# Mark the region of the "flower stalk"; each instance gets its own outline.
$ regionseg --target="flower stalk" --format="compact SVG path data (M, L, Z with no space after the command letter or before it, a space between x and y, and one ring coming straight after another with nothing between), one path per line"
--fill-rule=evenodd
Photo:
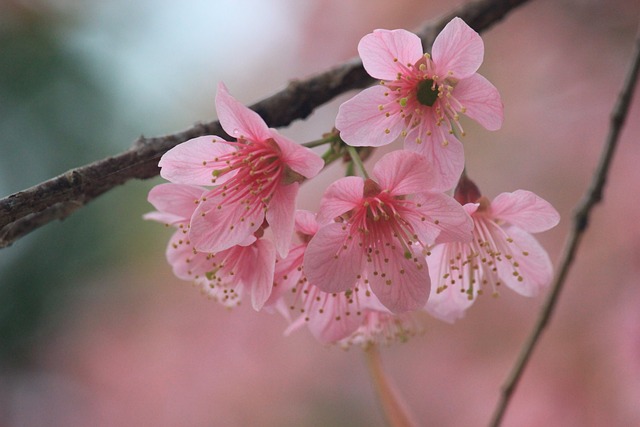
M352 161L358 168L361 172L364 178L368 180L369 176L364 165L360 156L355 148L351 146L346 146L347 151Z
M373 386L377 394L383 412L389 426L396 427L414 427L418 425L409 410L408 406L391 380L386 374L383 368L379 351L376 345L371 345L365 351L365 355L370 374L373 382Z

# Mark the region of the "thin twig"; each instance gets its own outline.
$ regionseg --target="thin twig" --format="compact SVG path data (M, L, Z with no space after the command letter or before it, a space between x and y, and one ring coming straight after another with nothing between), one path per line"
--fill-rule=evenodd
M347 151L351 159L352 163L356 165L364 178L368 180L369 176L361 158L357 151L354 147L350 146L346 146Z
M30 188L0 200L0 248L8 246L18 239L50 221L63 219L98 196L132 179L149 179L159 174L158 161L165 152L179 143L198 136L207 135L225 135L217 121L198 124L182 132L154 138L140 137L132 148L118 155L77 168ZM283 90L251 106L272 128L286 126L295 120L308 117L316 108L348 90L361 88L373 83L358 59L353 59L305 80L293 81ZM465 5L438 19L429 22L418 33L425 47L431 46L435 37L449 20L458 15L477 31L483 31L500 20L511 11L528 0L480 0Z
M495 427L499 426L511 398L537 343L553 312L573 261L580 242L587 228L592 208L602 200L604 188L613 156L619 140L619 136L625 122L636 84L640 67L640 27L635 42L633 55L631 64L611 116L609 130L597 169L594 173L591 184L575 211L573 218L572 227L567 237L558 270L549 293L542 307L537 320L529 337L523 346L510 374L502 387L500 399L494 411L490 426Z

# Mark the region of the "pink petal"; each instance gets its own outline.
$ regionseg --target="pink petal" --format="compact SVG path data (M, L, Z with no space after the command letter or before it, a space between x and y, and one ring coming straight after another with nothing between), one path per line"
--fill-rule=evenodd
M283 297L285 293L290 292L297 285L303 274L301 268L304 254L307 245L304 243L291 248L286 258L278 258L275 266L274 279L274 286L270 298L265 305L273 306L276 302L275 300Z
M359 302L359 307L361 311L373 312L373 311L387 314L391 314L391 311L387 307L382 304L375 294L372 293L369 286L363 284L359 284L358 287L361 291L364 291L365 298L360 297ZM368 291L368 295L366 294Z
M285 330L283 334L286 338L287 337L292 333L297 331L303 328L306 324L307 323L306 318L304 315L300 315L302 316L299 316L292 322L289 325Z
M316 215L312 212L304 210L297 210L295 213L295 230L299 232L308 236L313 236L318 231L319 225L316 219Z
M391 80L396 80L398 72L405 74L407 66L413 66L423 55L423 50L420 38L414 34L402 29L394 30L388 30L378 29L371 33L364 36L359 43L358 47L358 51L363 63L363 65L368 74L377 79L393 81Z
M322 227L310 241L304 257L304 270L310 284L314 285L324 292L343 292L355 285L362 271L363 256L362 251L358 246L354 239L348 239L348 225L337 223L332 223Z
M320 207L318 215L318 223L325 224L358 206L363 197L364 183L363 178L352 176L339 179L330 185L325 191L320 203Z
M504 110L500 95L497 89L485 78L478 74L474 75L459 81L454 90L453 95L461 104L466 109L465 114L476 121L488 130L497 130L502 127Z
M425 157L417 153L404 150L397 150L386 154L378 160L372 171L372 175L381 188L385 190L390 190L391 195L404 195L416 193L424 191L426 186L435 181L435 172Z
M201 197L206 190L200 187L179 184L165 183L157 185L151 189L148 195L148 200L158 211L188 220L195 210Z
M399 113L394 112L395 105L381 111L380 107L395 102L391 95L384 96L389 93L389 89L381 85L377 85L364 90L340 106L335 124L336 128L340 131L340 136L345 143L352 146L379 146L386 145L394 141L405 128L404 120ZM385 116L387 111L393 112L389 117Z
M225 196L214 196L201 202L192 217L189 235L191 242L199 251L208 252L218 252L246 242L262 224L264 217L263 207L253 207L248 212L243 203L225 203Z
M405 258L403 248L398 245L385 248L383 255L386 260L376 259L368 265L367 277L372 290L381 303L394 313L400 313L421 308L426 304L430 290L430 280L426 262L421 255L416 255L411 259Z
M288 252L294 230L294 219L296 199L299 187L299 183L294 183L287 185L279 185L274 192L268 205L265 217L272 229L276 248L278 253L282 258L286 257Z
M158 164L161 168L160 175L169 181L180 184L213 185L213 171L227 166L224 162L217 162L215 159L236 150L219 136L201 136L181 143L165 153L161 158ZM216 179L215 184L221 183L233 175L226 174Z
M477 71L483 61L484 49L484 45L480 36L461 19L457 17L449 22L435 39L432 49L432 57L437 73L441 78L452 77L456 79L463 79L469 77Z
M429 245L436 243L451 242L451 241L468 242L472 239L473 222L463 207L454 199L448 195L437 193L420 193L415 196L413 200L416 203L414 212L408 213L403 216L411 225L422 243Z
M499 277L507 286L523 296L534 296L539 294L543 290L550 285L553 275L553 269L552 264L546 251L537 241L534 237L517 227L512 226L505 229L506 233L513 239L513 260L519 264L518 271L523 280L519 281L517 277L513 273L513 268L510 264L505 262L497 263Z
M269 240L263 239L259 239L252 245L247 247L242 250L241 263L239 267L242 282L245 288L250 288L252 307L257 311L261 310L271 294L273 285L276 256L276 251L274 246Z
M479 203L466 203L463 207L467 214L471 216L472 215L477 211L480 205Z
M297 314L297 312L291 310L291 304L285 296L291 295L293 287L290 285L297 283L302 277L302 273L296 269L295 269L286 277L292 279L285 282L282 281L282 275L279 275L277 270L282 260L276 258L276 271L274 275L273 285L270 296L264 304L263 309L269 313L277 312L283 316L289 324L292 319L292 314ZM290 252L295 251L298 247L294 247ZM300 261L299 265L301 266L302 262L300 257Z
M351 335L360 326L364 319L364 315L352 312L348 315L344 312L350 310L346 305L344 293L335 295L326 294L326 302L322 307L323 313L311 312L305 314L309 318L307 325L310 331L319 342L325 344L329 344L334 343Z
M425 184L425 190L436 192L437 191L446 191L454 187L457 183L464 167L464 150L461 142L453 135L448 133L448 130L441 126L431 125L425 120L417 127L412 129L405 138L404 148L416 152L425 156L430 164L432 164L435 171L435 181ZM429 136L426 134L429 129L433 133ZM416 143L418 137L421 143Z
M175 276L183 280L193 280L203 276L207 272L213 269L212 262L208 257L207 253L200 252L194 253L194 247L189 243L187 234L182 230L178 230L172 236L167 247L166 254L167 261L171 265Z
M219 120L222 127L229 135L237 139L241 137L254 141L265 141L271 137L269 129L262 118L255 112L243 105L230 95L224 83L220 82L218 85L218 90L215 102Z
M444 254L446 245L436 245L431 251L431 255L426 258L429 267L430 275L432 282L431 292L425 308L427 312L437 318L446 322L451 323L463 317L467 309L472 305L475 300L469 299L466 293L460 292L459 287L449 287L438 293L436 284L440 283L444 275L448 273L448 269L445 264L449 260Z
M280 314L284 318L287 323L291 323L291 315L289 306L285 300L281 298L271 301L271 297L265 303L262 308L266 313L271 314Z
M491 212L494 217L521 228L526 231L533 233L545 231L557 225L560 219L559 213L553 207L550 203L531 192L524 190L518 190L512 193L502 193L493 200L491 204Z
M186 220L184 217L172 214L165 213L156 211L152 211L143 215L143 220L150 220L158 222L163 224L176 226L181 223L186 224L188 223L188 217Z
M283 161L289 168L307 178L313 178L321 171L324 166L324 160L308 148L300 145L279 134L276 130L270 129L272 137L276 142L282 153L282 157Z
M205 277L200 278L195 280L194 283L202 288L203 292L207 295L208 299L216 302L227 308L232 308L239 305L243 297L244 292L243 291L242 286L229 286L229 282L225 280L225 285L220 285L217 280L213 281L210 280Z

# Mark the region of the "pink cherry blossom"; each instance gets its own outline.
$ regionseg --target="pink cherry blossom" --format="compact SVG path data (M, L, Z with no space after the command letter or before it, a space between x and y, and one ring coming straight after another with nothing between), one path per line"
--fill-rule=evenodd
M286 335L307 325L318 341L326 344L335 342L347 336L357 329L361 321L361 301L374 297L368 292L357 289L353 292L329 294L308 283L303 270L303 257L309 241L317 231L319 226L314 214L308 211L298 210L296 214L296 233L300 241L297 245L293 246L286 258L277 260L275 272L273 290L268 304L275 304L276 300L286 301L289 311L286 316L289 321L292 313L296 318L287 329Z
M464 166L463 146L454 134L454 129L465 135L459 120L461 114L465 114L490 130L496 130L501 127L503 119L503 107L498 91L488 80L476 73L483 60L484 46L481 37L460 18L453 18L435 39L431 54L424 54L419 37L405 30L377 30L363 37L358 48L365 69L373 77L380 80L381 84L367 89L341 105L335 122L342 139L348 144L354 146L378 146L385 145L402 136L405 142L405 148L421 153L437 166L441 177L450 189L455 184Z
M402 150L386 154L378 161L373 170L372 178L348 177L340 179L328 187L322 199L318 219L322 225L309 243L304 256L304 271L309 282L325 292L338 293L353 290L360 281L370 287L379 300L393 312L404 312L424 306L429 294L430 281L423 253L425 247L438 241L447 241L452 239L469 240L472 225L469 217L455 200L446 195L428 190L439 191L438 187L432 188L435 171L422 155Z
M502 284L525 296L534 296L551 283L553 273L552 265L547 253L531 234L548 230L559 223L559 214L549 203L533 193L523 190L498 195L492 202L482 196L475 185L464 176L456 192L456 197L463 205L473 220L473 240L467 243L451 242L435 246L427 260L431 274L433 286L426 308L431 314L445 321L452 322L463 316L465 311L487 287L494 295Z
M189 221L200 202L202 195L206 190L200 187L168 183L156 186L149 193L148 200L159 210L145 215L145 219L155 220L176 227L177 230L170 239L166 253L167 259L177 277L184 280L191 280L203 286L206 293L211 297L227 306L236 305L242 292L250 294L253 309L260 310L270 296L273 282L275 259L275 249L272 242L252 235L252 242L245 246L236 246L214 254L197 250L189 239ZM260 229L256 234L260 235Z
M188 237L189 223L190 219L206 189L199 187L180 184L167 183L155 186L149 193L148 200L157 210L144 215L145 219L154 220L176 228L176 232L171 236L166 252L167 260L172 267L174 275L183 280L194 280L205 274L210 269L209 254L196 251Z
M395 316L381 304L365 283L361 281L351 290L340 293L326 293L307 281L303 268L303 255L309 241L319 229L319 225L313 213L306 211L296 211L296 230L301 242L291 249L287 257L276 264L273 298L286 299L290 310L297 317L286 330L286 335L306 326L317 340L324 344L337 344L343 347L354 345L366 346L375 343L389 343L394 340L406 338L418 329L413 323L408 321L409 316L405 314Z
M239 294L249 294L252 306L256 311L261 310L270 296L273 284L276 253L273 243L269 240L260 238L250 245L244 246L239 245L211 255L210 259L211 269L205 274L208 281L204 284L213 290L217 290L217 295L226 290Z
M227 141L217 136L203 136L189 140L168 151L160 160L161 176L174 183L196 185L214 185L215 187L204 195L193 216L189 235L191 242L199 251L216 253L240 244L251 244L253 234L262 226L265 219L273 231L275 245L279 254L284 257L288 251L294 220L295 201L300 181L317 175L324 165L323 160L310 150L295 143L267 126L258 114L244 106L231 96L224 85L219 83L216 104L221 125L227 133L237 138L237 141Z

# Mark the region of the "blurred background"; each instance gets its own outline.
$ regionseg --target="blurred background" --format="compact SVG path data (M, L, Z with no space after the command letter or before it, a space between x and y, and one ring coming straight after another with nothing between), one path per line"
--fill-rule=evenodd
M0 252L0 426L116 426L127 425L182 426L384 426L360 348L345 351L320 345L305 330L284 338L285 321L278 316L254 312L248 305L229 311L204 298L194 287L173 277L163 255L171 230L140 219L151 208L145 194L160 178L117 188L64 221L50 224ZM76 167L127 149L139 135L154 136L183 130L196 122L213 120L216 82L223 80L233 95L248 105L284 87L289 80L310 75L356 55L358 39L375 28L416 28L462 2L403 0L339 0L141 1L0 0L0 196L5 196ZM484 34L485 62L480 70L501 92L505 106L505 127L491 133L467 120L465 146L468 172L489 198L505 191L528 188L552 203L562 214L560 226L537 237L556 261L568 230L572 210L586 189L607 131L608 117L625 74L640 13L640 3L634 0L542 0L523 6ZM553 318L506 414L504 426L640 426L640 95L636 95L606 189L604 203L597 207ZM481 298L462 320L452 326L423 315L424 334L382 350L383 362L418 419L432 426L486 426L504 380L540 308L542 298L524 299L504 289L499 299ZM353 94L349 93L281 132L301 142L313 140L332 128L339 103ZM314 209L325 186L341 173L333 167L307 186L299 207Z

